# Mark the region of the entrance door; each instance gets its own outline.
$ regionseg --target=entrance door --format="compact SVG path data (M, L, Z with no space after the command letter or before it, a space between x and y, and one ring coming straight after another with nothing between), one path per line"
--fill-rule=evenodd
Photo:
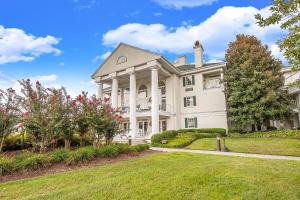
M148 121L139 121L138 124L138 131L140 135L144 136L148 134Z
M159 123L159 128L160 132L168 130L167 129L167 121L165 120L160 120Z

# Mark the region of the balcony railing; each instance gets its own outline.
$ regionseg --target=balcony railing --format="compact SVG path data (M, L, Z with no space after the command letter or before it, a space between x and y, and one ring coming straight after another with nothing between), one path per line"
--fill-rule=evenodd
M151 103L146 103L148 104L138 104L136 108L136 112L141 113L146 112L150 112L151 110ZM159 111L171 112L171 106L168 104L159 104ZM128 106L122 106L120 109L122 114L125 114L130 112L130 107Z

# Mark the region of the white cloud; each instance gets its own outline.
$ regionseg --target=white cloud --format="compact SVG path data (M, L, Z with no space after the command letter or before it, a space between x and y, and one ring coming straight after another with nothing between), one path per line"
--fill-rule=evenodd
M60 66L64 66L66 64L64 62L60 62L59 64Z
M57 75L53 74L52 74L51 75L39 76L34 77L33 79L41 82L52 82L57 80Z
M152 0L157 3L161 6L168 9L182 9L184 7L190 8L195 7L206 5L210 5L218 0Z
M23 30L15 28L6 28L0 25L0 64L4 64L14 62L23 61L28 62L32 61L36 58L43 54L51 53L52 54L58 55L62 52L58 49L53 47L53 46L59 43L60 39L56 38L52 36L40 37L36 37L30 34L25 33Z
M101 60L105 60L112 52L110 51L109 51L105 52L105 53L101 55L97 55L96 57L92 59L93 64L94 63Z
M123 42L153 51L161 52L161 53L165 52L177 54L193 53L193 44L196 40L200 40L204 47L204 52L208 60L216 59L220 60L224 59L224 55L230 41L234 41L236 34L245 34L254 35L260 39L264 43L270 46L273 53L277 57L282 58L282 53L278 52L276 41L282 37L286 32L280 29L279 25L274 25L264 28L259 27L256 23L255 14L259 12L263 15L267 15L269 12L268 7L260 10L253 7L234 7L229 6L218 9L218 11L204 21L197 25L182 25L174 28L166 26L162 24L147 24L131 23L123 25L113 30L109 31L103 35L103 45L111 47L115 47L119 42Z
M110 54L113 52L108 51L106 52L105 53L101 55L101 59L103 60L110 56Z

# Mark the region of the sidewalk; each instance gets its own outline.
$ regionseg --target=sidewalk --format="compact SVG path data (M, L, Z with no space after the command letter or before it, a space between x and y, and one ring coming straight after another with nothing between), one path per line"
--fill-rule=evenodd
M300 157L289 156L271 155L255 154L245 153L227 152L210 151L204 150L196 150L182 149L170 148L166 148L152 147L149 149L153 150L165 152L182 152L193 153L204 154L223 155L229 156L246 157L260 158L269 159L274 159L291 160L295 160L300 161Z

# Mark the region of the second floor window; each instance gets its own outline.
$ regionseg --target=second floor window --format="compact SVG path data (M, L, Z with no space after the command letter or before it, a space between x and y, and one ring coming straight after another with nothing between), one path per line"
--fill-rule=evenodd
M147 88L145 85L141 85L139 88L138 93L138 98L141 98L139 99L143 98L147 98L148 97Z
M219 75L213 75L215 76L210 76L204 77L204 89L213 89L220 88L221 86L221 76Z
M196 106L196 96L191 96L187 97L184 97L184 107L189 107Z
M195 79L194 75L190 75L188 76L184 76L183 79L183 85L184 87L187 86L195 85Z

